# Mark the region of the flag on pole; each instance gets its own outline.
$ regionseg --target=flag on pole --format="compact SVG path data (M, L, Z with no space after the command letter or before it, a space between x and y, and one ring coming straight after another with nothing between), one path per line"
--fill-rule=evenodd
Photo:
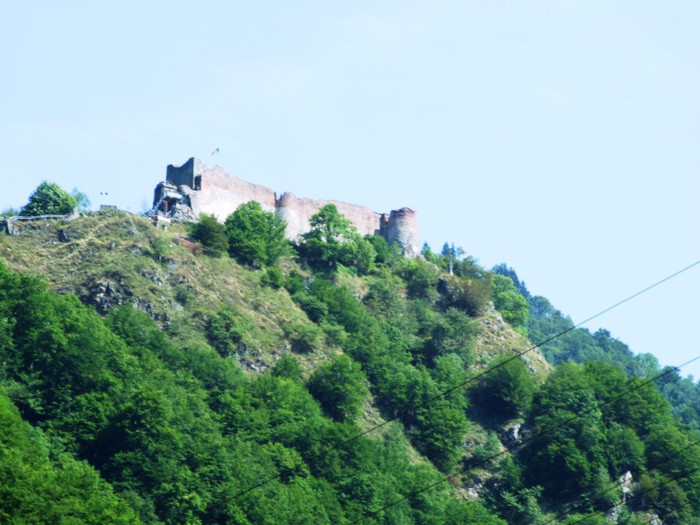
M212 151L211 156L215 155L215 154L219 153L219 149L218 147Z

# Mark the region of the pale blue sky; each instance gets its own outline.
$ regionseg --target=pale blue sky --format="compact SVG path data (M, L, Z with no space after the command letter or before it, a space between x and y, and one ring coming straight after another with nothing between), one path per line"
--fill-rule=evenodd
M302 196L337 199L367 205L380 212L406 205L418 209L422 239L438 251L445 241L454 242L487 267L503 261L514 267L533 293L545 296L577 322L700 258L697 211L700 159L700 4L696 2L592 1L486 2L465 1L245 2L0 2L4 19L0 40L0 178L0 209L23 206L32 190L44 179L86 192L95 207L106 202L138 213L151 203L153 187L164 177L166 165L197 156L243 178ZM605 327L637 352L653 352L663 364L680 364L700 352L696 334L700 268L694 270L597 320L590 328ZM683 370L700 378L700 366ZM209 154L217 146L222 152L212 159Z

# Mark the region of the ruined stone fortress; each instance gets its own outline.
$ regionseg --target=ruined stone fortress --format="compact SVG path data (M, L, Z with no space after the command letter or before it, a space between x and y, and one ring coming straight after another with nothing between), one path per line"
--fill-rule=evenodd
M204 213L213 215L222 222L242 204L252 200L258 202L264 211L273 212L286 221L286 236L293 240L310 230L309 219L322 207L328 204L335 204L338 211L350 220L361 235L371 234L384 236L388 243L397 243L406 257L419 254L417 213L409 207L378 214L366 207L333 200L323 200L299 198L291 193L283 193L279 198L273 190L264 186L248 182L227 173L219 166L207 166L199 159L191 158L181 166L169 165L166 172L166 180L158 184L155 190L153 211L154 215L189 221L197 220L200 214Z

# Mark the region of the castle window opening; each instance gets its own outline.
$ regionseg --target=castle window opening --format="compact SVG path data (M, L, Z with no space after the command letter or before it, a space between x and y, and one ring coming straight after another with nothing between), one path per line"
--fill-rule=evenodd
M201 175L197 175L199 176L195 176L194 181L194 190L201 190Z

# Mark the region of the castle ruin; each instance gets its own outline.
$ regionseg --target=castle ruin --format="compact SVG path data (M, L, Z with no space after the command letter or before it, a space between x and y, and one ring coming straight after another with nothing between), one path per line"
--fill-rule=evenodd
M286 235L292 241L310 230L310 218L327 204L334 204L340 213L349 219L361 235L381 235L390 244L396 242L407 257L419 254L417 213L408 207L384 213L377 213L366 207L339 201L299 198L291 193L283 193L279 198L273 190L264 186L248 182L227 173L219 166L207 166L199 159L191 158L181 166L167 165L166 180L156 186L152 214L178 220L195 221L203 213L213 215L222 222L241 205L252 200L258 202L263 210L274 213L287 222Z

